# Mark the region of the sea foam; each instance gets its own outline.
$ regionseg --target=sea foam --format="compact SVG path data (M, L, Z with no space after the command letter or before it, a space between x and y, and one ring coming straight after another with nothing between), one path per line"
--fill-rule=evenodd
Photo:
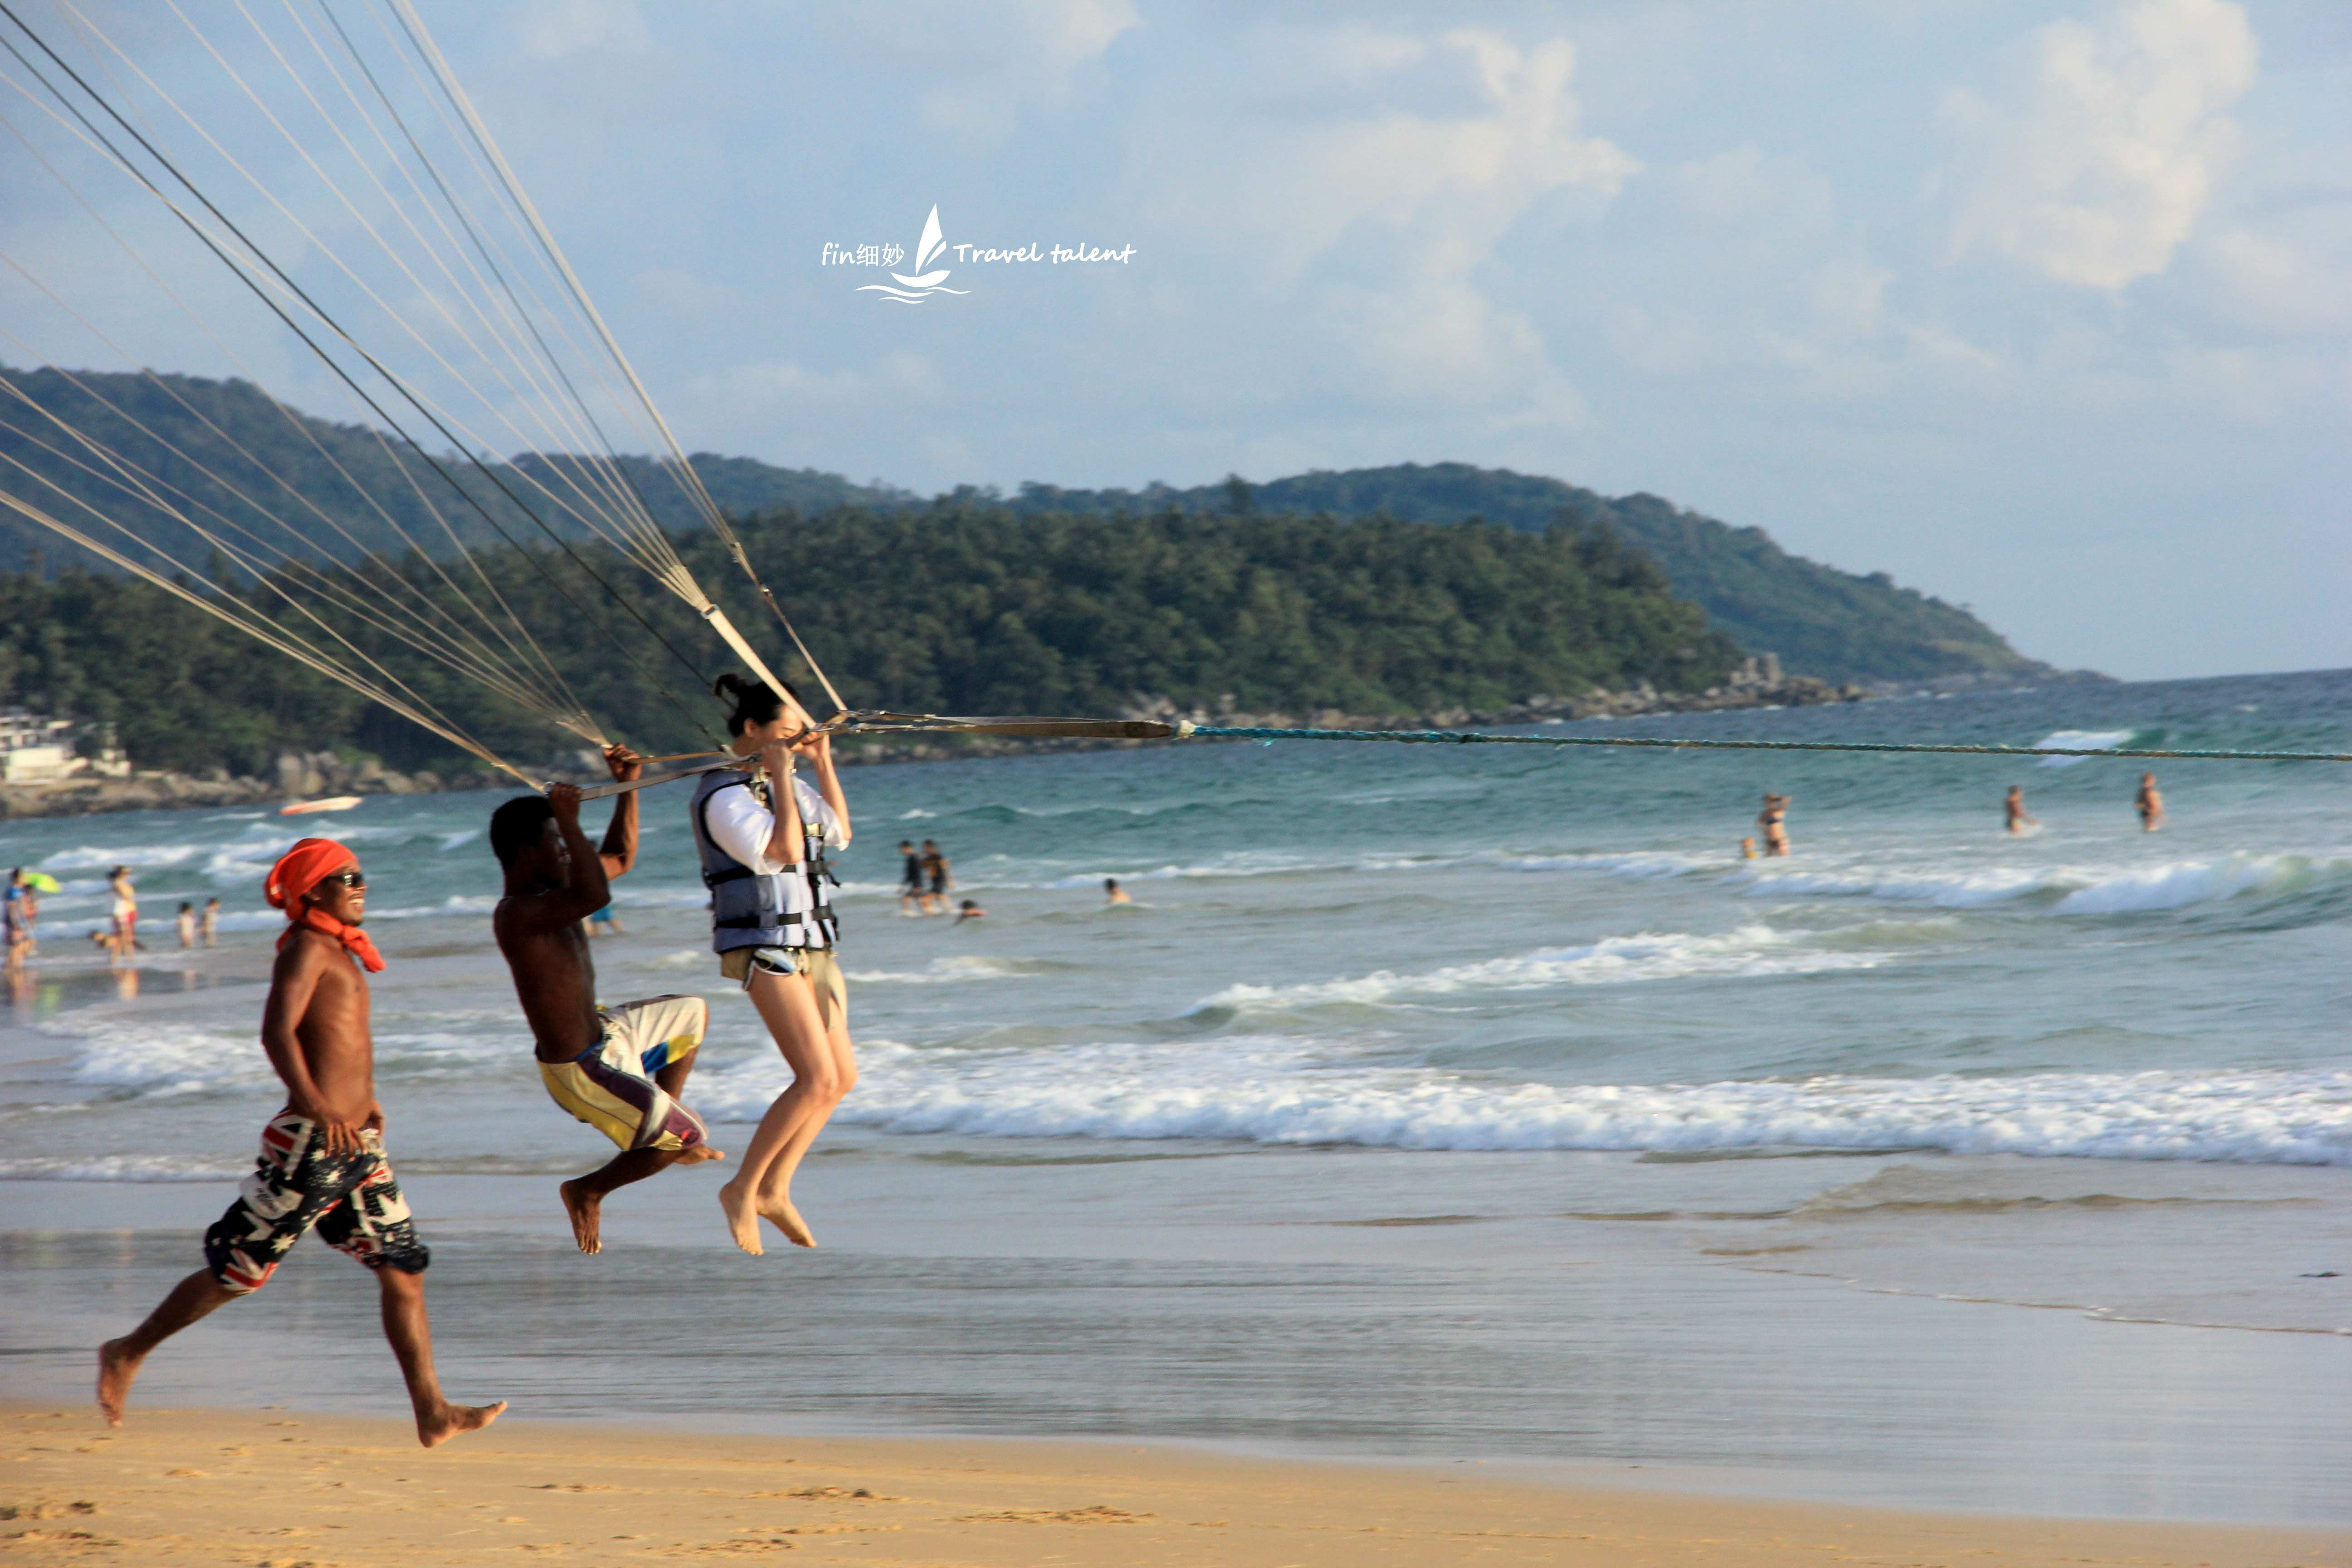
M1806 945L1806 936L1750 923L1723 934L1651 933L1605 938L1589 944L1556 947L1406 975L1385 970L1359 977L1285 986L1234 984L1205 999L1200 1005L1266 1009L1339 1003L1381 1004L1393 998L1536 988L1565 984L1607 984L1706 976L1752 976L1869 968L1886 961L1887 954L1861 952L1828 952Z
M1235 1037L1212 1043L1098 1045L1037 1051L919 1048L876 1041L863 1051L861 1085L837 1119L887 1131L976 1136L1234 1140L1275 1144L1335 1143L1442 1151L1585 1150L1672 1152L1788 1146L2305 1164L2352 1164L2352 1071L2335 1069L2029 1074L2006 1077L1893 1079L1826 1076L1793 1081L1582 1085L1500 1082L1428 1068L1366 1065L1327 1047L1274 1037ZM713 1074L697 1087L697 1108L723 1119L756 1119L784 1081L780 1064L756 1058Z

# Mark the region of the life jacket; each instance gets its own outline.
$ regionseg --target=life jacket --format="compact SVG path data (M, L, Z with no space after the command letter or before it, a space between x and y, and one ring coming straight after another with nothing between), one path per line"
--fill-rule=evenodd
M723 789L751 786L752 774L740 770L718 770L704 775L690 803L689 817L700 861L702 879L712 894L713 949L718 953L751 946L810 946L810 884L803 862L776 873L759 873L720 850L709 834L707 816L710 800Z
M824 852L831 841L830 808L813 789L798 799L803 821L806 875L809 891L809 906L804 925L810 935L806 946L832 948L838 942L838 921L825 888L841 885L827 863ZM819 812L811 812L808 808L812 800L819 805Z

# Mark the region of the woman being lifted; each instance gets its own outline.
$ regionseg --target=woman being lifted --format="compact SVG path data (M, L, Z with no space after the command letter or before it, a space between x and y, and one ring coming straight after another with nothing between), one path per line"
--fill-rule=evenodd
M747 765L708 773L693 797L689 814L705 881L712 895L714 942L724 975L743 984L794 1077L770 1108L719 1199L734 1240L747 1253L762 1253L758 1222L764 1217L797 1246L814 1247L814 1238L790 1199L791 1177L835 1108L856 1083L856 1067L845 1023L845 988L833 950L836 928L824 890L824 848L846 845L849 818L826 735L808 736L813 722L793 695L730 674L717 681L716 691L733 700L730 751ZM814 787L798 773L803 762L814 775Z

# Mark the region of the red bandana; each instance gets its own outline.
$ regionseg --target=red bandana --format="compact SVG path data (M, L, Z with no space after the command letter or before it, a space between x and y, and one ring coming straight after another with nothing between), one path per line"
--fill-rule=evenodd
M335 939L371 973L382 972L386 965L369 936L358 927L349 924L302 900L324 879L356 858L345 847L331 839L311 837L299 840L274 865L264 884L267 901L285 911L292 924L279 941L280 949L297 928L308 929Z

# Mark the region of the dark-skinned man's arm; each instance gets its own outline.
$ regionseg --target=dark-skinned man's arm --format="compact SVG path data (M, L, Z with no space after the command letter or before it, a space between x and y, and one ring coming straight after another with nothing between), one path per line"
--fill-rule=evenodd
M608 880L627 873L634 866L638 846L638 810L637 791L627 791L618 796L614 812L598 855ZM626 746L615 745L606 750L604 759L616 782L632 782L642 774L642 759Z

